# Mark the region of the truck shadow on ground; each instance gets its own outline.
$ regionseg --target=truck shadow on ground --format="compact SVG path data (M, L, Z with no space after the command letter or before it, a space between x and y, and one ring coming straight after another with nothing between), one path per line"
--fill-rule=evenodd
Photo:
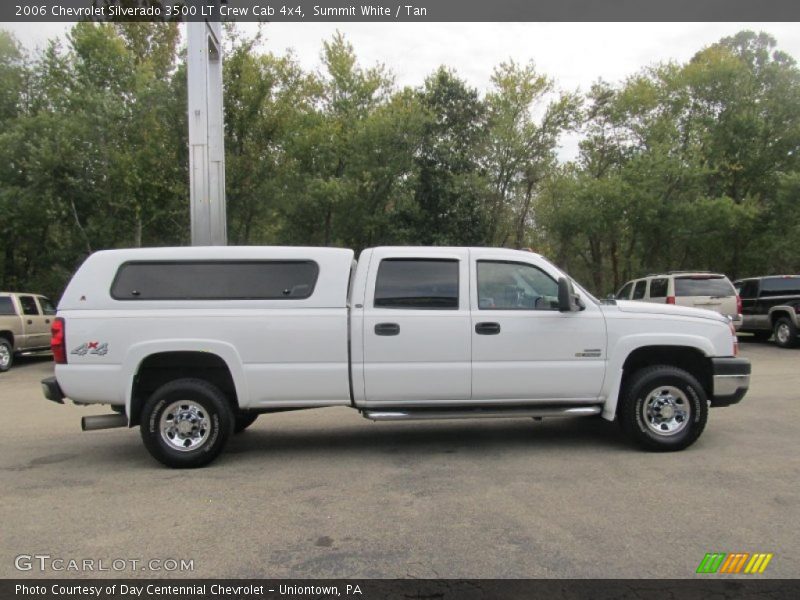
M522 449L533 450L585 451L587 446L605 449L633 450L616 425L598 418L554 420L542 422L523 419L503 422L493 421L381 424L366 423L325 431L314 429L271 430L267 418L263 417L249 430L235 436L230 440L224 454L259 456L280 454L303 455L337 455L357 454L362 458L371 454L381 456L389 454L420 455L443 454L486 454L512 452Z
M14 363L11 369L15 369L29 365L33 365L43 363L52 362L53 358L52 353L48 352L42 352L31 354L22 355L14 357Z

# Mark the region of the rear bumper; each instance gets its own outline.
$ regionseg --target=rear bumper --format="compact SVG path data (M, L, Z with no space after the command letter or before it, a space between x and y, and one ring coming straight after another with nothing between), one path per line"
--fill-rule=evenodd
M713 374L713 394L711 400L711 407L727 406L738 403L744 396L749 388L751 369L750 361L743 358L713 358L712 362Z
M53 376L42 380L41 382L43 394L47 399L63 405L65 397L55 377Z

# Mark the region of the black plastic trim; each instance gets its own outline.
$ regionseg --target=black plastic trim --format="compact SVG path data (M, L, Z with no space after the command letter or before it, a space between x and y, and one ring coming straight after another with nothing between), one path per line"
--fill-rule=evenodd
M726 396L713 396L711 403L712 408L721 407L725 407L739 403L746 394L748 390L747 388L739 388L734 394Z
M749 360L744 358L732 358L712 358L713 375L751 375L751 364Z
M64 399L65 397L55 377L51 376L42 380L41 381L45 398L52 401L60 404L64 404Z

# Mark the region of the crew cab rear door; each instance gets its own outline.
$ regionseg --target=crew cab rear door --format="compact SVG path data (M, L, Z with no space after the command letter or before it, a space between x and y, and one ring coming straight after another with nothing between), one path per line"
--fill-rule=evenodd
M505 252L488 249L471 249L472 304L472 397L474 402L504 403L568 404L596 401L600 394L606 367L606 331L605 320L598 306L586 297L584 310L564 313L558 311L558 274L552 266L531 256L530 261L511 258Z
M377 248L372 252L367 279L363 310L363 375L366 402L398 405L423 406L467 400L471 397L471 365L468 255L467 249L451 249Z

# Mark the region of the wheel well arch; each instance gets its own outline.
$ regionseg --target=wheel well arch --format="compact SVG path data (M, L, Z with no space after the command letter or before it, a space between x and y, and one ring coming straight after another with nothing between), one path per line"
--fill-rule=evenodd
M661 345L659 346L645 346L637 348L630 353L623 364L622 382L620 388L620 397L624 392L627 382L633 373L645 367L663 364L676 367L685 370L695 377L702 386L709 398L713 393L713 369L711 361L701 350L691 346Z
M6 330L0 330L0 338L5 338L11 345L13 351L14 343L14 336L13 332Z
M239 400L231 371L225 360L218 355L211 352L195 351L163 351L150 354L141 360L133 377L129 415L129 422L131 426L138 424L142 407L154 391L166 383L177 379L190 378L202 379L217 387L225 396L235 412L239 406Z
M789 307L774 308L769 314L770 324L774 327L778 319L782 317L788 317L791 321L792 317Z

